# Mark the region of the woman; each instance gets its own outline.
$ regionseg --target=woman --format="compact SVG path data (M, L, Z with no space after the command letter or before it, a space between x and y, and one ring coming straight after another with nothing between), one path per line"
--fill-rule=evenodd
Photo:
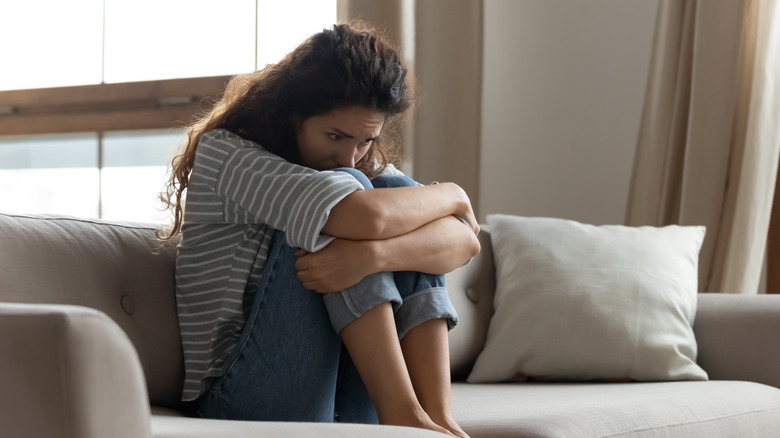
M466 262L479 251L477 222L465 192L454 183L421 186L397 171L391 163L394 153L388 129L412 104L406 69L388 43L371 31L339 25L311 37L278 63L254 73L233 78L214 108L190 129L184 151L174 159L165 200L176 216L172 229L160 234L164 240L182 233L176 265L177 299L186 373L183 401L195 401L203 417L282 421L337 421L391 424L426 428L459 436L467 436L452 418L447 330L458 323L441 276Z

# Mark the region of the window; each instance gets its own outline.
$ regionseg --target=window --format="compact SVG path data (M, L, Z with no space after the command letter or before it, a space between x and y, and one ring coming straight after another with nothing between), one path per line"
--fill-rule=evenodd
M105 36L104 81L108 83L225 75L252 71L255 67L255 2L244 0L105 0Z
M156 198L165 181L166 167L183 135L183 131L169 130L165 131L143 131L72 134L14 137L0 139L0 197L3 211L13 213L52 213L122 221L161 222L170 220L168 213L157 209Z
M0 90L53 87L100 83L101 79L102 31L103 0L52 1L31 0L0 2L0 17L4 18L0 29L0 57L3 61L3 73L0 77Z
M127 220L147 222L168 222L171 218L170 214L159 209L156 199L165 182L167 166L174 154L177 146L184 138L184 131L163 131L107 132L102 139L102 165L100 169L100 217L111 220Z
M35 136L0 139L0 196L4 212L22 213L43 212L92 217L98 217L98 199L99 193L97 163L98 142L96 134L70 134L54 136Z
M156 196L163 187L167 165L194 114L208 110L208 97L218 97L230 75L251 71L280 59L306 37L336 23L336 0L101 0L34 0L0 3L0 16L4 17L0 38L16 43L0 45L0 58L5 60L0 82L0 212L61 214L117 220L153 222L168 221L167 213L159 211Z
M0 16L4 17L0 30L0 40L15 43L0 45L0 59L8 60L0 77L0 90L22 89L227 75L251 71L277 61L306 37L336 23L336 0L121 0L30 0L22 2L0 2Z

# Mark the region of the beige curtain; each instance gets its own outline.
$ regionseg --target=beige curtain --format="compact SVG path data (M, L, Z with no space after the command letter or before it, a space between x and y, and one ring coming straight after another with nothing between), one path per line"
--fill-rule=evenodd
M707 226L707 233L700 257L699 287L701 291L741 293L756 293L758 289L772 204L780 145L780 22L778 0L661 0L627 211L626 224L633 225L701 224Z
M382 29L400 47L416 81L418 105L405 131L404 170L423 183L435 181L450 181L458 183L469 195L478 214L481 107L482 55L483 44L482 31L482 0L338 0L339 21L361 18Z

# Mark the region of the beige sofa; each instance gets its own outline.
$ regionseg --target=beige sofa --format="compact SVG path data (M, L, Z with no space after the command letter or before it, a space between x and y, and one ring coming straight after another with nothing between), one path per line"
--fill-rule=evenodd
M208 420L185 417L178 402L182 380L182 359L175 308L173 273L175 247L156 248L152 228L143 225L110 223L92 220L0 214L0 376L3 392L0 408L0 437L247 437L332 436L336 437L443 436L432 432L400 427L337 424L259 423ZM484 343L493 306L494 276L489 231L480 234L483 251L471 264L446 277L462 322L451 334L454 410L459 423L474 437L640 437L649 436L744 437L776 437L780 435L780 327L780 296L700 295L695 330L699 348L699 363L709 374L711 381L613 384L585 383L536 383L470 384L462 382Z

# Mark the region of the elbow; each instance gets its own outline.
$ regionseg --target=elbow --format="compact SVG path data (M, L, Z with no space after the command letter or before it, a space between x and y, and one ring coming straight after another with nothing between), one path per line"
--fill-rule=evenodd
M457 245L454 249L458 250L452 253L455 254L459 254L459 257L452 259L458 266L451 266L452 270L462 266L478 255L481 250L481 245L479 239L469 227L465 226L459 220L455 222L459 228L459 236Z
M469 259L473 258L479 254L481 250L481 245L476 234L470 233L470 242L468 247L469 253Z
M462 241L460 241L456 247L452 248L455 251L448 251L449 257L447 257L446 266L442 266L442 272L432 272L438 274L445 274L453 271L469 263L474 257L478 255L481 250L481 246L476 235L466 228L467 234ZM459 223L459 226L463 227L463 225Z
M468 236L463 246L464 258L465 258L464 263L466 263L474 257L478 255L481 250L481 245L477 236L472 232L468 232Z

